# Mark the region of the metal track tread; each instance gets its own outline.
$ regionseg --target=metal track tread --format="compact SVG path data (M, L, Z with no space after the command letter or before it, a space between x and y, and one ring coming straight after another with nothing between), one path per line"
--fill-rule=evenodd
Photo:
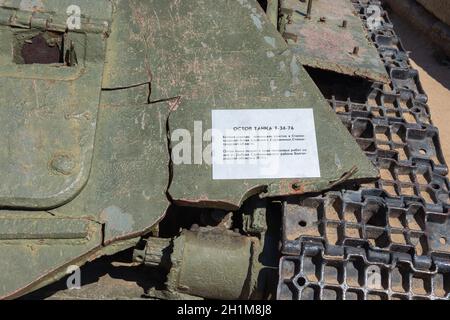
M432 123L426 95L420 83L418 72L411 67L408 55L396 34L387 13L376 0L351 0L366 25L374 5L380 9L382 20L380 27L368 31L382 58L392 81L391 85L374 84L365 104L349 100L343 101L333 96L329 102L367 155L380 170L382 179L374 183L360 186L359 189L330 192L317 197L289 199L283 203L283 257L280 262L280 276L278 288L278 299L358 299L362 300L381 299L450 299L450 246L449 189L448 170L440 145L438 129Z

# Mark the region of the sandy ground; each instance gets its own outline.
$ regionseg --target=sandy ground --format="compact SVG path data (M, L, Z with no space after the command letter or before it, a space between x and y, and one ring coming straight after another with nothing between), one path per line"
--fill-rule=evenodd
M426 37L412 27L404 20L392 13L390 13L391 18L395 27L397 33L401 39L406 50L410 51L410 56L413 67L419 71L419 76L425 91L429 98L429 106L431 113L433 124L439 128L441 144L447 164L450 164L450 70L450 66L443 63L444 59L438 55Z

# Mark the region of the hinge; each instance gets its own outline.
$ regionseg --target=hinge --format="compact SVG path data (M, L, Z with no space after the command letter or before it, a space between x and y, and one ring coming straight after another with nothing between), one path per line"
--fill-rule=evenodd
M0 7L0 25L3 25L20 28L27 28L25 29L33 28L47 31L64 32L68 30L67 23L68 16L37 12L22 11L14 8ZM97 34L102 33L106 35L110 34L110 21L109 21L82 16L80 19L80 28L74 29L69 31L80 33L95 33Z

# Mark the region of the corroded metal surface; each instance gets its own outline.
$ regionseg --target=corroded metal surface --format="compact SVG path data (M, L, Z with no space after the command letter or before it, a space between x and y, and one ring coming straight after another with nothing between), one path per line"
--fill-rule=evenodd
M438 0L417 0L417 2L424 6L426 9L432 13L442 21L448 25L450 25L450 2L446 1Z
M396 0L385 0L385 3L397 14L401 16L409 22L415 28L420 29L433 44L442 49L447 56L450 56L450 26L448 20L450 20L450 16L447 14L447 23L440 20L446 16L446 11L448 11L450 7L450 3L445 1L422 1L424 5L434 11L441 5L442 9L439 14L439 18L436 18L433 14L429 12L420 4L415 0L404 0L400 1Z
M334 71L343 74L362 77L383 82L388 82L389 78L375 48L368 40L361 21L355 12L350 0L312 0L311 17L307 18L307 9L308 1L288 0L281 0L280 4L282 17L280 30L289 44L298 55L299 61L304 65L316 68Z
M46 279L46 274L59 273L65 275L67 266L74 263L73 261L87 255L98 247L102 240L102 228L101 224L85 219L74 219L67 221L57 218L46 212L34 213L30 219L30 213L22 212L9 212L1 211L0 216L0 229L7 229L1 233L0 258L0 268L2 272L0 279L0 298L16 297L34 289L36 281L49 281L51 277Z
M374 178L379 175L330 110L320 93L306 72L291 53L282 38L264 14L255 0L241 1L230 0L218 3L202 2L202 10L198 10L196 1L153 3L156 10L148 10L149 28L157 31L153 40L153 66L152 99L170 99L177 96L175 107L169 118L169 130L187 129L194 138L194 121L201 121L204 131L212 128L212 109L261 109L314 108L314 113L321 169L321 179L212 180L212 166L204 162L200 164L172 164L173 178L169 192L175 202L182 205L205 206L228 209L236 209L251 195L265 192L265 196L277 196L312 192L330 188L345 180L368 178ZM200 24L206 24L210 26L206 31L199 32ZM223 12L228 12L227 19L223 18ZM167 40L177 38L176 43ZM203 149L208 147L205 141ZM175 24L172 17L176 17ZM193 151L195 146L192 140Z
M181 237L175 240L174 251L172 258L173 267L169 276L170 288L190 295L214 299L230 299L249 298L255 289L259 269L263 268L257 260L262 251L262 247L257 238L246 237L232 232L220 232L204 230L198 232L184 231Z
M0 1L0 29L6 40L0 43L0 79L6 104L0 109L2 125L9 135L0 140L4 147L0 158L6 177L0 206L43 210L26 212L27 223L23 221L23 212L0 211L0 235L4 238L0 243L0 297L16 297L62 277L69 265L84 263L108 250L113 251L126 249L114 243L136 238L147 233L163 218L172 198L176 203L236 209L250 195L264 192L268 196L298 194L330 188L343 181L378 177L378 173L334 114L275 28L266 18L255 0L201 1L170 1L118 0L107 2L69 1L82 8L81 30L67 32L65 22L67 1L37 1L37 6L24 6L25 1ZM213 182L209 165L172 165L167 134L178 127L190 130L194 121L202 121L206 129L211 128L211 108L235 109L274 108L314 108L322 172L321 179ZM57 54L50 61L30 60L30 50L15 50L22 39L27 46L37 44L36 51L53 49L69 41L61 61L56 64ZM16 93L17 87L30 89L23 94ZM24 29L19 38L14 32ZM55 36L56 31L65 41Z
M91 25L84 27L78 32L60 33L64 39L56 45L49 42L56 40L47 38L48 33L66 31L59 24L66 19L66 8L59 1L39 1L40 5L29 8L18 1L0 1L0 79L1 94L0 125L4 133L1 137L0 166L3 172L3 182L0 187L0 205L4 207L14 207L44 209L60 205L72 199L81 190L88 180L92 158L98 106L100 94L106 43L102 34L91 29ZM71 50L76 51L78 63L73 65L67 63L31 64L34 60L27 61L25 54L36 60L37 56L27 53L26 46L39 45L39 40L48 42L47 46L61 46L61 55L65 55ZM100 1L86 13L99 24L107 26L111 20L112 8L108 1ZM86 1L81 1L80 5L86 5ZM47 24L46 28L36 27Z

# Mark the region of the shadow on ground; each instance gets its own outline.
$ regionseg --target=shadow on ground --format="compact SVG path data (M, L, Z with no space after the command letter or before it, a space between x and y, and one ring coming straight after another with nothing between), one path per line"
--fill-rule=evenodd
M450 90L450 58L445 56L441 51L428 40L426 36L418 31L404 20L391 11L389 14L393 22L395 31L400 38L406 50L410 52L410 57L417 65L421 67L433 78L440 83L446 88Z

